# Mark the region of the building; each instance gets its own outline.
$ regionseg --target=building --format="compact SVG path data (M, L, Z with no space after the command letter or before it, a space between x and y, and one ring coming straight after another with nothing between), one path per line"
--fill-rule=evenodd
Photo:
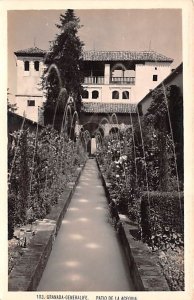
M17 86L15 98L15 102L17 106L17 114L21 115L21 116L25 115L25 117L32 120L37 122L39 118L39 111L42 106L44 101L43 94L40 83L40 79L44 68L44 59L46 52L36 47L31 48L14 52L16 56L17 60L16 64L17 68Z
M138 104L138 108L140 115L144 115L147 113L153 99L152 96L152 92L157 89L160 89L164 92L169 86L171 91L168 95L168 100L166 104L168 103L168 116L170 121L170 125L169 132L171 133L171 137L174 143L173 151L175 151L176 155L176 163L179 180L183 182L184 178L184 124L183 119L184 121L183 112L184 110L183 105L184 101L183 84L183 62L178 67L169 74L154 90L149 92ZM161 108L155 106L155 111Z
M131 122L136 114L136 106L138 102L168 76L171 72L171 64L174 60L154 51L85 51L83 55L84 67L84 80L83 84L84 90L82 97L83 106L81 112L79 130L82 128L89 131L91 138L95 137L96 131L100 129L102 135L107 135L112 131L114 132L122 128L131 127ZM25 116L33 121L40 122L41 108L44 101L43 92L40 84L41 78L44 68L44 61L46 56L46 52L36 47L14 52L17 59L17 93L15 98L18 109L17 113Z
M183 63L181 63L178 67L171 72L163 81L156 86L156 88L166 87L169 86L174 85L178 87L179 87L180 93L180 94L183 98ZM144 96L142 100L138 102L138 107L140 112L144 115L145 115L152 101L152 89L149 93Z
M109 102L116 103L138 103L149 91L149 90L154 88L165 78L169 75L171 71L170 66L173 60L153 51L84 51L84 68L85 74L84 84L85 92L83 96L83 102L89 101L90 102L100 102L105 103Z

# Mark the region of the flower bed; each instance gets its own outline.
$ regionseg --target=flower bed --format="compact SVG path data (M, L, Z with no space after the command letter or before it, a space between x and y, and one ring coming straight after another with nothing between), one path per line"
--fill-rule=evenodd
M31 237L36 233L36 220L40 220L44 218L58 202L59 197L66 187L68 183L72 181L77 175L77 168L85 162L86 158L85 152L79 139L75 142L64 136L59 135L52 127L49 126L40 131L30 132L27 130L15 131L12 137L12 144L9 150L9 179L8 202L8 228L9 250L9 272L23 253L22 249L26 247Z
M159 259L159 263L161 266L165 277L171 290L174 291L183 291L184 289L184 259L183 261L184 253L184 249L177 248L175 249L169 249L166 251L159 251L158 253Z
M141 217L142 239L155 249L166 250L170 248L173 249L177 247L183 247L183 236L184 232L183 227L183 218L184 214L183 207L183 193L171 192L149 192L149 196L147 193L142 194L141 209Z
M131 131L124 132L104 138L103 142L98 146L97 159L108 184L109 194L114 207L110 207L111 212L116 209L118 213L123 214L138 225L139 232L136 231L134 238L139 239L148 244L151 250L157 254L158 262L162 266L163 273L167 280L171 290L184 290L184 241L183 219L184 209L183 192L178 193L173 190L176 182L175 169L172 163L172 158L170 155L171 162L166 175L168 179L160 178L161 172L156 168L160 166L160 154L156 155L159 150L155 151L155 155L153 155L153 147L150 149L150 132L144 142L144 151L142 151L142 145L138 145L138 141ZM164 182L168 182L167 191L163 192L159 191ZM113 212L113 224L117 229L116 219ZM157 174L152 170L158 170ZM137 143L134 145L134 138ZM167 142L167 147L171 148Z

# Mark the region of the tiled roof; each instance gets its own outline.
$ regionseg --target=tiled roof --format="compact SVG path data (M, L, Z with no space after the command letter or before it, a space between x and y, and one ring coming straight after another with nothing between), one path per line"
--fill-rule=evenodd
M86 61L128 61L132 60L139 61L150 61L171 62L174 60L154 51L85 51L84 54L83 59Z
M31 48L20 50L13 52L17 55L39 55L44 56L46 53L46 51L36 47L31 47Z
M124 103L110 103L88 102L84 102L81 110L87 113L131 113L136 113L136 104Z
M83 60L86 61L133 61L131 60L140 61L148 61L171 62L174 60L154 51L97 51L91 50L93 51L84 51L83 54ZM40 49L36 47L31 47L31 48L20 50L13 52L17 55L31 55L29 56L35 55L39 55L44 56L47 52L47 51Z

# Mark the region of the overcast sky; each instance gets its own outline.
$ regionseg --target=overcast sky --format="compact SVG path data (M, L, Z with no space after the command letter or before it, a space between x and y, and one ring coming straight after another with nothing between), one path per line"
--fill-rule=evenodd
M133 9L111 10L87 10L75 10L75 14L80 18L80 24L83 25L79 33L81 39L85 44L85 50L135 50L139 51L144 50L148 50L151 44L151 49L174 59L172 68L178 66L182 60L182 25L181 10L176 9L157 9L137 10ZM53 40L58 32L58 28L54 25L59 22L59 15L65 11L53 10L25 10L21 11L8 11L8 87L13 95L16 93L16 66L15 62L14 51L31 47L35 45L40 48L45 50L49 50L49 41Z

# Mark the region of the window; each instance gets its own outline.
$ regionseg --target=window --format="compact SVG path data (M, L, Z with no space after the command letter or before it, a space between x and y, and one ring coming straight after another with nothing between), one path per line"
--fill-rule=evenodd
M89 97L89 92L86 90L84 90L82 94L82 98L88 99Z
M112 94L112 99L119 99L119 92L117 91L113 91Z
M155 70L157 70L157 67L155 67Z
M34 69L37 71L39 71L39 61L35 61L34 64Z
M24 64L24 69L25 71L29 71L29 61L25 61Z
M158 79L158 75L153 75L153 81L157 81Z
M122 94L122 99L129 99L129 92L127 91L123 91Z
M35 106L35 100L27 100L27 105L30 106Z
M92 99L97 99L99 96L99 92L97 90L93 90L95 91L92 91Z

